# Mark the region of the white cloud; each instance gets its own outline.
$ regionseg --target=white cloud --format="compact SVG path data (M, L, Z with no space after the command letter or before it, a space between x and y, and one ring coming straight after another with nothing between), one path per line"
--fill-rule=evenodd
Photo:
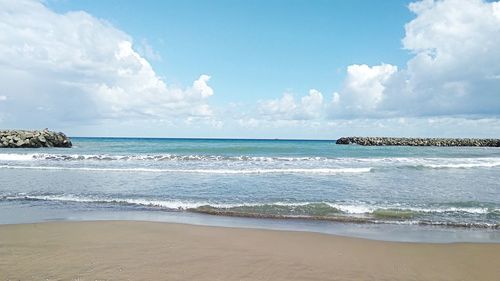
M319 117L321 115L323 108L323 95L318 91L314 89L311 89L308 95L301 98L300 109L298 113L299 116L302 116L303 119L311 119Z
M347 69L347 76L345 80L344 85L340 93L334 93L332 100L334 115L367 115L375 113L379 106L383 101L386 84L392 76L397 71L397 67L389 64L382 64L382 65L370 67L367 65L350 65Z
M405 25L406 34L402 41L403 47L414 55L401 69L394 65L384 63L377 65L354 64L347 67L346 77L340 90L333 93L326 103L321 95L316 100L311 93L298 101L290 94L285 94L278 99L259 102L258 112L265 117L257 118L249 115L238 122L247 126L271 132L276 128L303 131L315 132L316 136L368 135L476 137L496 137L500 131L500 36L500 2L487 2L479 0L452 0L434 1L427 0L410 4L409 9L416 14L416 18ZM313 123L324 131L313 131Z
M194 98L207 98L213 95L213 89L207 84L211 77L207 75L201 75L199 79L195 81L194 81L191 93L192 94L194 95Z
M280 99L260 101L258 109L259 113L269 118L283 120L305 120L314 119L319 117L324 113L323 95L318 91L314 89L310 89L308 95L302 97L298 103L292 94L288 93L284 93Z
M106 119L151 118L178 118L184 116L207 116L212 114L207 99L214 94L208 83L210 77L202 74L191 86L184 89L169 86L157 75L148 61L132 48L133 42L129 35L107 23L84 12L55 13L37 1L6 1L0 0L0 82L3 92L8 94L9 99L0 105L6 119L16 126L38 126L37 122L45 126L58 125L62 122L83 122Z
M146 39L140 40L140 44L135 47L140 55L146 59L150 61L161 61L162 59L161 55L155 50L153 48Z
M272 100L261 101L259 105L259 109L260 113L264 115L283 116L287 116L295 110L297 106L295 99L292 95L288 93L284 93L282 97L278 99Z
M257 108L242 104L213 109L208 102L214 93L209 84L210 76L204 74L184 88L168 86L154 70L149 61L161 58L145 40L136 45L130 36L106 22L84 12L55 13L36 1L0 1L0 83L2 90L0 97L0 124L19 127L60 127L65 120L69 124L80 124L88 131L72 131L90 134L132 134L130 127L138 126L137 134L163 136L196 136L202 132L207 136L220 132L230 137L236 132L255 137L301 137L308 134L318 137L336 137L346 134L360 134L434 136L496 136L500 130L500 54L500 2L487 2L479 0L461 0L423 1L410 4L409 8L417 16L406 25L402 46L413 55L405 65L399 67L389 64L372 65L356 64L348 66L345 80L341 88L326 98L319 91L311 89L307 95L299 97L286 93L278 99L259 101ZM95 124L95 120L109 122L108 127Z
M354 65L348 67L344 88L334 98L333 116L361 117L372 116L378 117L401 116L478 115L500 115L500 70L500 2L487 2L479 0L452 0L436 1L426 0L408 5L410 9L417 17L405 26L406 34L402 41L404 48L415 54L407 63L406 67L398 71L395 67L384 64L373 67Z
M431 115L436 114L500 114L500 80L490 79L500 73L500 53L497 48L500 44L500 2L494 2L490 3L478 0L449 0L436 2L428 1L413 3L408 7L418 16L405 26L406 35L402 42L405 48L415 53L415 57L408 62L407 71L403 76L408 82L403 97L419 104L414 111L415 114Z
M333 139L343 136L354 135L360 135L420 137L462 137L493 138L498 137L500 130L500 120L496 118L442 117L406 117L384 118L375 119L371 118L341 119L328 120L324 119L306 120L291 120L267 119L247 117L228 121L224 124L225 130L221 130L221 137L231 137L234 131L243 128L239 137L258 138L300 138Z

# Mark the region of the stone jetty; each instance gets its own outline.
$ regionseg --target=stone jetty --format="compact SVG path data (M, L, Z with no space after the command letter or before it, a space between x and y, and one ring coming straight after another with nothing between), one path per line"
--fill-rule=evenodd
M356 144L366 146L464 146L487 147L500 147L500 139L486 139L464 138L410 138L388 137L341 137L336 142L336 144Z
M49 131L47 128L43 130L35 130L31 131L25 130L0 130L0 148L28 148L51 147L71 147L72 145L71 141L64 133L58 132Z

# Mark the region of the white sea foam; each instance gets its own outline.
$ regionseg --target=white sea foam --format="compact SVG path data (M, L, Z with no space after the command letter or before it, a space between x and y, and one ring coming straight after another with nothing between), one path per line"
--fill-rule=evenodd
M5 196L4 198L8 200L34 200L53 201L68 202L91 203L104 203L127 204L146 206L159 207L171 209L183 209L196 208L205 205L209 205L209 202L189 202L174 200L170 201L160 200L142 199L120 198L107 198L89 197L70 195L34 195L30 196L26 195L21 195L17 196ZM227 205L220 205L220 207L224 207Z
M5 169L21 169L44 170L65 170L88 171L119 172L142 172L165 173L189 173L212 174L258 174L281 173L289 173L322 174L351 173L363 173L370 172L372 168L313 168L307 169L297 168L255 169L171 169L149 168L102 168L80 167L68 167L46 166L24 166L0 165L0 168Z
M386 205L371 205L363 203L355 204L334 203L326 202L273 202L261 203L257 202L247 203L215 203L207 201L193 201L171 200L157 200L145 198L111 198L91 197L71 195L31 195L20 194L13 196L5 196L0 198L11 200L38 200L68 202L95 203L103 203L126 204L184 210L198 208L202 206L210 206L214 208L226 208L268 206L288 206L292 207L316 204L326 204L333 208L337 209L344 213L355 215L371 214L377 210L395 210L416 212L423 213L464 213L477 214L500 213L500 208L461 207L437 207L433 208L417 207L396 207L397 205L390 206Z
M10 153L4 154L0 153L0 161L25 161L34 160L34 158L33 158L35 154L18 154Z
M176 155L172 154L150 155L127 155L89 154L50 154L44 153L24 154L8 153L6 154L0 154L0 161L4 162L27 161L127 161L171 161L224 162L256 162L254 163L265 162L269 163L273 162L280 163L286 162L301 163L314 163L314 165L327 165L342 166L349 169L356 168L360 166L367 166L379 168L396 167L407 167L437 169L495 168L500 166L500 157L487 157L455 158L451 157L433 158L411 157L360 158L352 157L329 158L325 157L276 157L242 156L202 155ZM331 173L330 168L318 169L319 173ZM253 173L259 173L256 169Z
M445 157L441 158L428 158L406 157L393 157L391 158L353 158L351 162L377 164L381 166L391 166L423 168L443 169L450 168L491 168L500 166L500 157L482 157L460 158ZM343 158L347 161L348 158Z
M44 160L67 161L81 161L85 160L102 161L244 161L267 162L281 161L286 162L315 161L326 161L333 160L325 157L274 157L252 156L234 156L212 155L177 155L173 154L145 155L121 155L99 154L57 154L38 153L34 154L0 154L0 160L11 161L23 161Z
M479 168L483 167L486 168L490 168L500 166L500 160L496 160L498 161L486 162L481 162L463 163L459 163L439 164L425 164L422 166L426 167L438 169L455 168Z
M260 206L266 204L258 203L243 203L233 204L213 203L206 201L200 201L192 202L194 201L171 200L158 200L142 198L109 198L91 197L71 195L22 195L21 194L14 196L4 196L3 198L7 200L35 200L52 201L67 202L90 203L103 203L126 204L144 206L165 208L175 210L175 209L184 210L192 209L204 206L210 206L214 208L230 208L246 206ZM303 205L301 202L295 205ZM282 203L280 204L284 205L287 203ZM307 205L305 202L304 205Z
M490 212L497 212L499 209L493 209L477 207L446 207L448 206L429 208L424 207L420 207L402 206L397 204L389 205L373 205L361 203L357 204L348 204L330 203L326 203L329 205L340 210L345 213L354 214L369 214L374 212L378 210L395 210L416 212L423 213L456 213L458 212L476 214L486 214Z

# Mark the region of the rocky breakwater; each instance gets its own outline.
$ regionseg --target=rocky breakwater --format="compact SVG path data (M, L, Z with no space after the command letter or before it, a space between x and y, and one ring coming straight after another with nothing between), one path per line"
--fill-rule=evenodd
M500 147L500 139L485 139L463 138L408 138L386 137L341 137L336 142L336 144L356 144L366 146L465 146L488 147Z
M54 132L46 129L41 131L35 130L36 131L18 130L0 130L0 148L28 148L51 147L71 147L72 145L71 141L64 133L58 132Z

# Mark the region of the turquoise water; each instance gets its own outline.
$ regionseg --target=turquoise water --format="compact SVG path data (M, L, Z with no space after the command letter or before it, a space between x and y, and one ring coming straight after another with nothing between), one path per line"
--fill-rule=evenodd
M169 139L73 138L74 148L14 149L1 149L0 154L0 210L9 210L9 217L0 215L0 223L26 222L26 217L16 216L16 208L26 213L40 208L63 219L70 213L80 217L87 212L94 212L121 214L134 213L163 214L180 218L200 214L208 214L236 218L279 219L291 224L299 220L342 224L387 226L403 225L422 227L463 228L497 232L500 227L500 148L436 147L365 147L353 145L336 145L334 141L266 140Z

